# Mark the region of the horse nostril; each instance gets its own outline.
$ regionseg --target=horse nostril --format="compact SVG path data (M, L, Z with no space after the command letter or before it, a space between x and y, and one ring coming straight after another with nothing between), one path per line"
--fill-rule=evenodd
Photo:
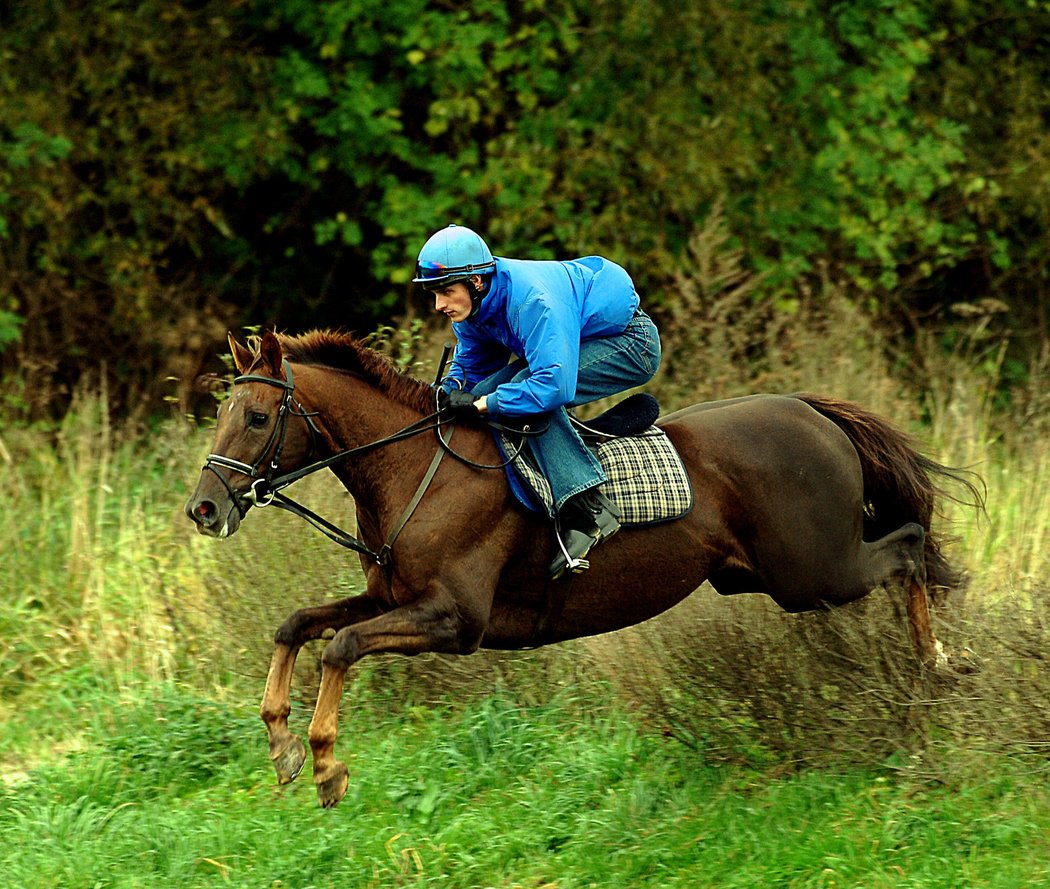
M216 515L216 508L214 504L204 499L187 510L191 519L200 524L206 524Z

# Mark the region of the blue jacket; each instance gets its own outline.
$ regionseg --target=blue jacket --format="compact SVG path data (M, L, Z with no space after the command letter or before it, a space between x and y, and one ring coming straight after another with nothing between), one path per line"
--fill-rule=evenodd
M530 371L527 379L502 385L486 398L488 411L494 416L520 416L547 412L572 402L576 391L581 341L621 334L639 306L639 297L627 272L616 264L597 255L563 262L496 258L496 270L476 316L453 324L457 344L448 377L462 380L466 390L506 365L512 355L525 359Z

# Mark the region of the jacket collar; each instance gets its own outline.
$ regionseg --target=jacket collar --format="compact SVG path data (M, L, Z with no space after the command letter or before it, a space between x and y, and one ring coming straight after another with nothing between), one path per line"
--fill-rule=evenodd
M483 326L504 314L507 290L503 285L503 278L500 274L500 260L496 259L497 266L496 271L491 277L488 291L481 300L477 312L461 323Z

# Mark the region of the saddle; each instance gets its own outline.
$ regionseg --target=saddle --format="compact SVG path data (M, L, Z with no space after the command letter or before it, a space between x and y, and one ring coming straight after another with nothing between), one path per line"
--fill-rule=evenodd
M608 479L599 489L621 509L620 525L648 525L674 520L688 513L694 504L690 481L678 453L665 433L653 424L659 415L659 403L648 393L637 393L618 403L598 417L584 422L571 418L584 441L596 455ZM509 432L501 431L495 435L505 459L511 458L506 469L508 482L517 500L529 510L547 516L553 515L553 499L549 484L534 462L527 444Z

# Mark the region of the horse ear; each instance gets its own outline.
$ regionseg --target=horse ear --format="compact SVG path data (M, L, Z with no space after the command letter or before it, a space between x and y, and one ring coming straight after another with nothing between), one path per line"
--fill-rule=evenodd
M260 354L264 363L272 374L279 379L284 379L283 366L283 353L279 342L275 334L267 329L263 334L260 347Z
M233 337L232 333L228 333L228 341L235 366L238 372L242 374L246 373L253 361L254 357L250 351Z

